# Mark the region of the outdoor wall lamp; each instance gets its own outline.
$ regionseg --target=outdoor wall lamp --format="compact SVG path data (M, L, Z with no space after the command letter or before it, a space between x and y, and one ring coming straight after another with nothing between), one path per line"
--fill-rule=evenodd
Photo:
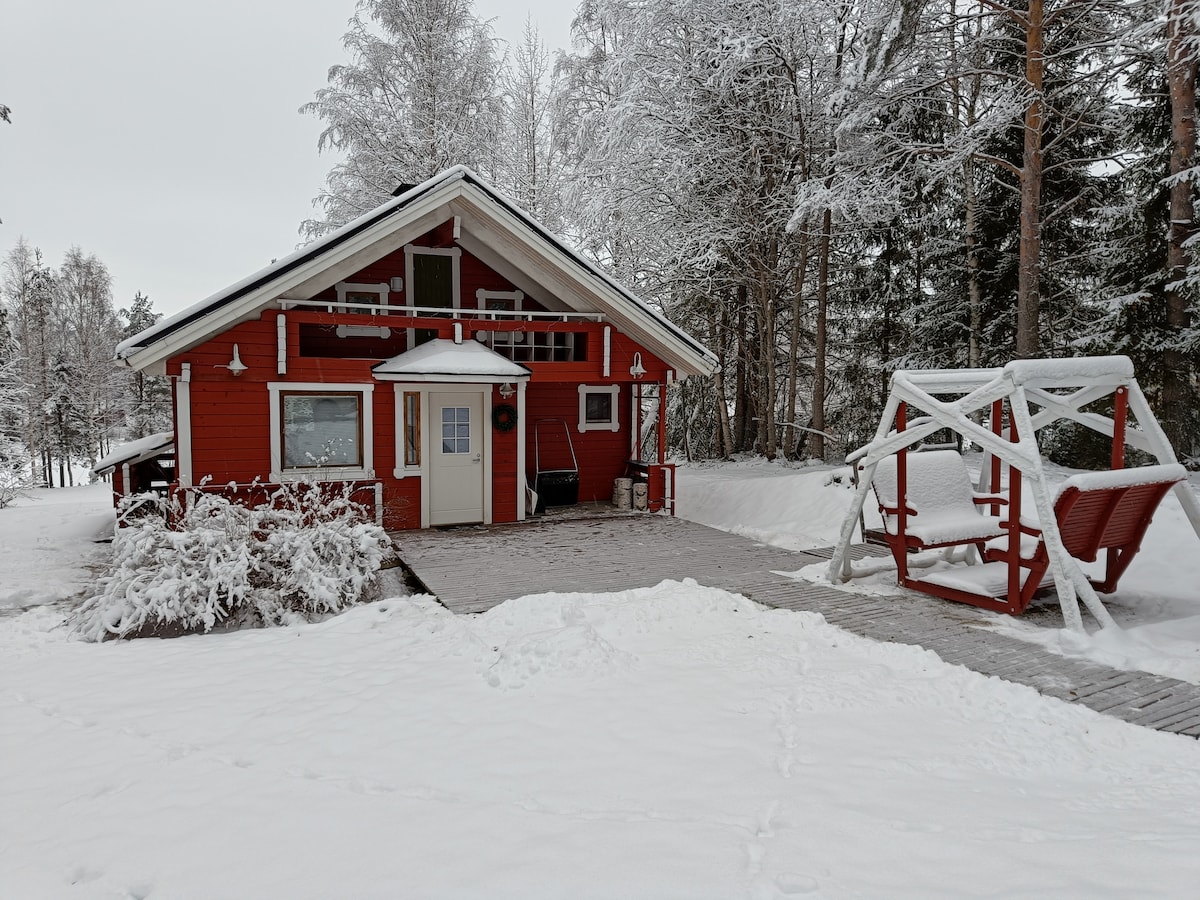
M506 400L512 397L515 392L513 385L509 382L503 382L499 388L499 393L502 398Z
M629 371L632 377L636 379L639 379L647 373L643 366L640 352L634 352L633 363L630 368Z
M233 355L231 360L228 364L214 366L217 368L227 368L234 376L238 376L249 368L240 359L238 344L234 342L233 349Z

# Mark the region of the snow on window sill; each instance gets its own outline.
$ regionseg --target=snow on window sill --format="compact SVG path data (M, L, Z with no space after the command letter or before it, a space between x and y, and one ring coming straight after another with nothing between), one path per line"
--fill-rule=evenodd
M375 479L375 470L359 467L329 467L321 468L288 469L280 473L271 473L271 481L278 483L306 481L312 482L359 481Z

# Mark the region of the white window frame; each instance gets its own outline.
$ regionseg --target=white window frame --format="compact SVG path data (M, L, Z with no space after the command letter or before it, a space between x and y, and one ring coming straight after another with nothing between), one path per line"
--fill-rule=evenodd
M476 292L476 300L480 311L486 311L485 302L490 299L512 300L514 304L514 312L522 311L525 294L519 290L510 291L492 290L480 288Z
M619 398L620 386L616 384L606 386L584 385L580 384L578 388L579 394L579 409L578 428L579 432L596 431L606 431L615 432L619 431ZM611 394L611 420L607 422L587 422L587 397L592 394Z
M397 479L424 474L427 464L427 456L425 447L427 426L426 419L429 389L427 384L398 383L394 385L394 397L396 432L396 464L393 470L393 476ZM406 465L405 460L405 436L404 432L405 418L404 398L405 394L416 394L418 407L416 424L418 436L417 453L419 460L417 465Z
M500 331L483 329L475 332L478 340L488 343L489 347L495 351L498 347L502 350L507 348L511 351L517 343L523 342L525 338L525 332L508 330ZM513 312L520 312L523 308L524 292L519 290L510 291L492 290L480 288L476 292L476 302L482 318L486 310L486 303L488 299L509 300L513 302Z
M344 308L344 304L354 301L347 300L347 295L351 293L376 293L379 297L379 306L387 306L389 302L389 285L385 283L370 284L339 282L335 286L337 304ZM330 308L331 312L336 310ZM362 312L360 309L355 312Z
M300 481L314 481L318 482L368 480L375 479L373 459L373 384L347 383L269 382L267 386L269 393L269 420L271 440L271 481L278 483ZM360 393L362 420L362 466L329 466L284 469L281 430L282 418L282 393Z

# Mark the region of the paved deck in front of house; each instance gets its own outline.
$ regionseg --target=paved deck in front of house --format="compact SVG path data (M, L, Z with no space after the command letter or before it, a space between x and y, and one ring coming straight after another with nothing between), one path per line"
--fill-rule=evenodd
M1096 663L1065 658L986 628L999 614L906 592L896 597L869 596L797 581L775 573L793 571L828 558L828 551L791 552L684 520L657 515L635 514L565 517L504 526L485 526L398 533L395 537L401 559L432 594L455 613L478 613L514 597L545 592L602 592L652 586L666 579L693 578L700 583L737 592L770 607L820 613L831 623L871 639L916 645L935 651L945 661L1031 687L1050 696L1151 728L1200 738L1200 686L1157 675L1112 669ZM856 555L881 553L878 547L857 548Z

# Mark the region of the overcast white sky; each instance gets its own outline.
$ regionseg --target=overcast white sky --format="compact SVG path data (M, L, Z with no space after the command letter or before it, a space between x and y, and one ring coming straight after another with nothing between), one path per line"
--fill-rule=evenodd
M316 154L320 121L297 111L324 82L329 66L347 59L340 43L355 0L213 0L187 6L155 0L8 0L0 22L0 102L12 107L12 125L0 125L0 254L6 254L21 235L43 250L47 264L58 265L72 243L99 257L113 274L116 306L125 307L138 289L149 295L158 311L173 313L242 278L296 248L299 222L312 214L311 204L335 158ZM491 19L499 37L515 43L529 13L551 50L567 45L576 0L476 0L477 15Z

